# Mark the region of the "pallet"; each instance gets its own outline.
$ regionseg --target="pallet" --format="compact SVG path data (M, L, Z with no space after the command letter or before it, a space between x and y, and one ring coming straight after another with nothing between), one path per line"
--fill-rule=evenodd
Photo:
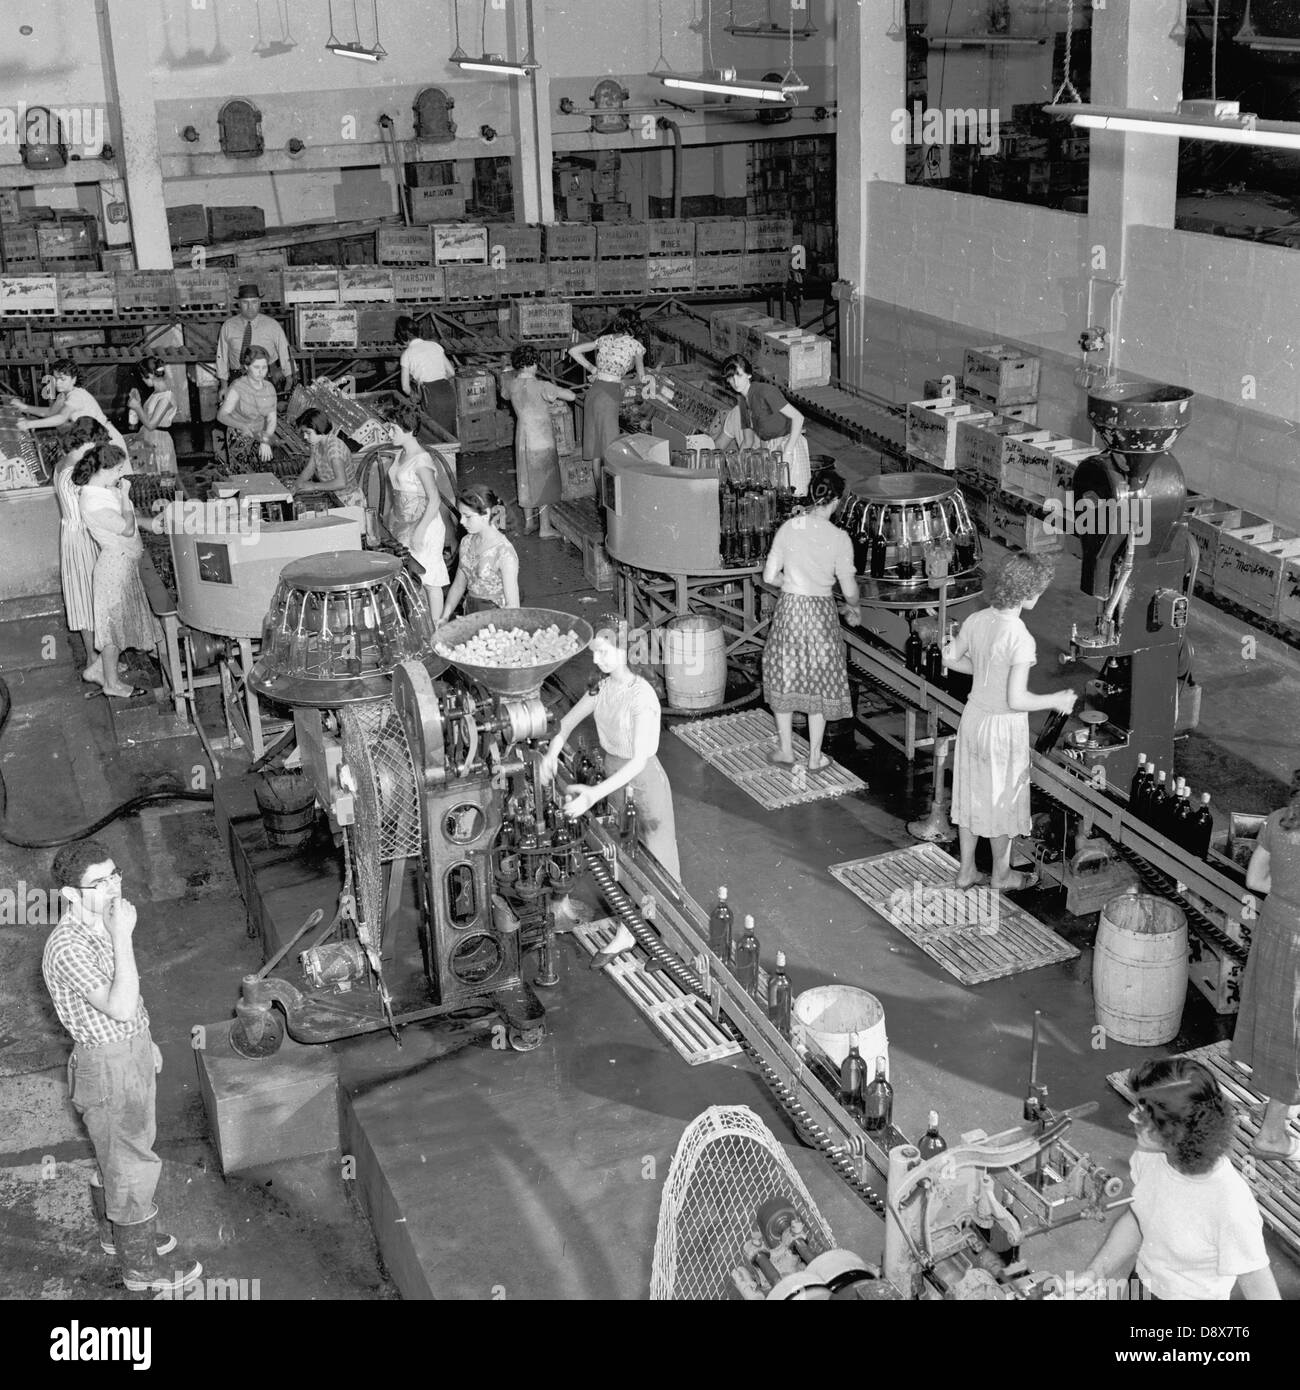
M664 1039L692 1066L734 1057L742 1051L739 1044L727 1038L710 1016L708 1003L696 995L684 992L663 972L651 972L646 969L647 959L638 947L617 957L603 972L611 978ZM591 957L612 940L619 924L613 919L601 919L574 927L573 933Z
M1229 1159L1246 1180L1258 1204L1265 1223L1294 1254L1300 1256L1300 1163L1260 1160L1249 1153L1258 1131L1265 1099L1249 1085L1250 1069L1238 1066L1230 1057L1230 1044L1226 1040L1179 1055L1204 1064L1215 1077L1234 1114L1234 1130ZM1106 1081L1127 1101L1132 1102L1135 1097L1128 1084L1129 1071L1109 1073ZM1300 1137L1300 1123L1293 1117L1288 1122L1289 1132Z
M815 772L807 769L808 743L798 736L791 742L796 760L794 766L773 766L765 756L776 740L776 723L770 715L759 711L749 711L738 714L717 716L674 727L674 734L766 809L772 810L835 797L865 789L866 783L832 760Z
M959 866L958 861L935 846L924 844L831 866L834 877L962 984L978 984L1078 958L1079 952L1024 910L990 888L962 892L952 887Z

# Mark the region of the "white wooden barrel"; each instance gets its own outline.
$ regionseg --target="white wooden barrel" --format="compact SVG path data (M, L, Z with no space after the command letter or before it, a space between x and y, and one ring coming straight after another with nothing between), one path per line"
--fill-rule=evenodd
M663 658L664 680L669 706L678 709L708 709L721 704L725 696L727 671L724 633L719 619L703 615L689 615L672 619L663 630Z
M1155 896L1125 893L1112 899L1101 912L1094 952L1093 981L1096 1020L1110 1040L1138 1046L1153 1046L1170 1041L1178 1034L1188 983L1188 931L1185 916L1177 906Z

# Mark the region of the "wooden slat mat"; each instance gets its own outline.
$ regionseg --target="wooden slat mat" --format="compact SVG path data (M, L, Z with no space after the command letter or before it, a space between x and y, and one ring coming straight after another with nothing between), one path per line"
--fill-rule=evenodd
M776 743L775 719L765 712L749 711L716 717L674 727L675 734L766 809L775 809L839 796L865 788L865 782L832 760L815 772L807 770L808 741L796 735L791 744L797 761L793 767L777 767L766 762L766 754Z
M1230 1158L1235 1167L1242 1173L1255 1196L1265 1223L1300 1258L1300 1163L1271 1161L1256 1158L1248 1152L1259 1131L1265 1099L1250 1084L1250 1069L1237 1066L1231 1059L1227 1040L1179 1054L1206 1066L1214 1075L1233 1110L1235 1121ZM1135 1097L1129 1086L1129 1071L1108 1074L1108 1083L1130 1103ZM1288 1123L1289 1133L1300 1136L1300 1125L1293 1117Z
M684 992L664 972L646 970L647 960L638 947L620 956L604 970L655 1028L691 1066L739 1055L741 1047L721 1032L710 1016L708 1005L697 995ZM601 919L574 927L573 934L592 957L612 939L618 925L613 919Z
M831 866L830 873L962 984L977 984L1077 958L1079 952L1005 896L986 886L964 893L953 888L959 862L935 846L924 844Z

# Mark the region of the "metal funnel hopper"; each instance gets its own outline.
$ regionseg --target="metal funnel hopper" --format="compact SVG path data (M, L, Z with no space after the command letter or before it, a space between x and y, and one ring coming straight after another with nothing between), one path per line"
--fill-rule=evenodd
M1088 414L1090 421L1108 449L1123 454L1157 454L1169 451L1190 420L1190 404L1194 393L1188 389L1146 382L1128 381L1095 388L1088 396Z
M563 612L539 608L511 608L490 610L463 616L438 628L435 643L436 655L499 698L511 700L525 699L536 695L549 675L588 647L593 639L593 630L585 620ZM484 666L460 661L446 655L447 651L462 645L489 626L505 631L517 629L530 633L555 626L561 634L574 633L580 644L575 651L564 657L537 665L525 667Z

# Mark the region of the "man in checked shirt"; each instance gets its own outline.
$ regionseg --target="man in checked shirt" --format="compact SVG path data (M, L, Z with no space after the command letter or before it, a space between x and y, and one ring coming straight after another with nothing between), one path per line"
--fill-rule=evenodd
M44 948L42 969L57 1015L76 1043L68 1064L70 1099L87 1127L99 1166L99 1180L92 1179L91 1196L105 1253L117 1256L128 1290L181 1289L199 1277L202 1266L177 1252L175 1238L155 1229L158 1210L153 1199L162 1163L153 1151L156 1130L155 1077L163 1058L150 1036L148 1015L141 997L133 944L136 910L122 895L122 876L105 845L92 839L65 846L55 858L51 871L65 907Z

